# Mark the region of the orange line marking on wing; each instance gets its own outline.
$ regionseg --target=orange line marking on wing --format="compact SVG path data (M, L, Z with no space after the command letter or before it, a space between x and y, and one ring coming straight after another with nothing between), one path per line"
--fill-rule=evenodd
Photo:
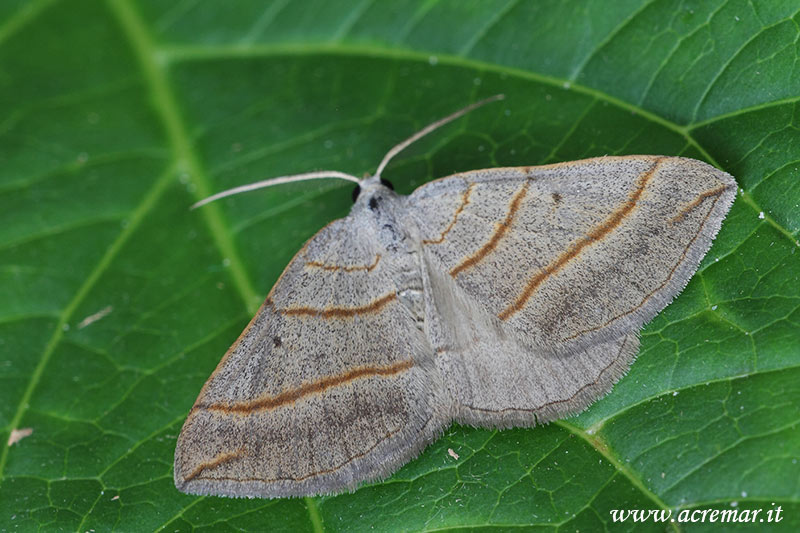
M215 468L225 463L232 461L241 457L245 452L244 448L241 448L234 452L225 452L221 453L211 460L201 464L183 479L186 482L190 481L206 470Z
M600 241L608 235L621 224L624 219L633 211L647 184L657 170L662 159L656 159L652 168L645 172L638 178L635 190L628 196L628 200L611 214L605 221L595 228L585 237L580 239L549 265L541 270L527 283L525 288L515 302L497 315L502 320L506 320L522 309L538 287L550 276L556 273L573 259L579 256L583 249L589 245Z
M729 186L724 185L702 193L694 200L683 208L680 213L671 219L670 220L671 223L676 223L685 217L689 212L697 207L707 199L713 197L721 195Z
M256 411L274 409L296 401L306 396L323 392L330 388L340 386L360 378L375 376L391 376L405 371L413 367L414 363L412 359L408 359L386 366L366 366L358 367L341 374L327 377L286 391L274 396L260 398L250 401L228 404L196 405L192 410L220 411L218 412L247 414Z
M285 476L269 478L247 477L209 477L200 479L207 479L211 481L226 481L251 482L272 483L278 481L302 481L309 478L334 472L338 470L345 465L359 458L366 456L382 443L404 429L404 426L389 432L379 439L371 446L362 452L356 454L331 468L315 471L299 476ZM420 430L421 433L434 417L429 416Z
M348 307L336 307L336 306L320 309L309 307L294 307L275 310L285 316L306 316L319 317L324 319L333 318L345 318L364 314L368 314L376 312L392 301L396 300L397 297L395 292L391 292L380 298L362 306Z
M451 270L450 275L454 278L461 272L474 266L495 249L500 241L509 230L522 201L526 195L530 182L526 181L522 187L513 196L505 219L497 225L493 234L486 244L485 244L476 252Z
M701 228L692 238L682 252L680 260L671 268L669 273L662 284L647 294L641 302L626 312L615 316L603 324L586 329L569 336L564 340L571 340L586 333L604 328L616 320L622 317L630 314L641 308L652 296L667 285L674 275L675 271L683 262L687 255L689 250L702 232L702 228L704 227L713 211L717 201L720 199L717 195L711 208L706 214L700 227Z
M375 268L376 268L381 258L381 254L376 254L375 258L372 264L368 265L335 265L327 264L315 261L309 261L305 263L305 266L319 268L328 271L342 271L346 272L363 271L370 272Z
M470 184L463 194L462 197L461 203L454 213L452 221L450 223L441 234L439 238L434 240L424 240L421 242L425 245L436 244L441 244L444 240L446 235L452 230L456 223L460 214L470 202L470 196L477 183L470 183Z

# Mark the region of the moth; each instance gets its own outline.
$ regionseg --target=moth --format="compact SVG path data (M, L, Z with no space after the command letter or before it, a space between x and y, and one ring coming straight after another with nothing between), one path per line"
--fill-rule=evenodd
M499 94L439 120L389 151L373 176L362 179L332 170L282 177L226 191L203 202L246 190L304 179L335 177L357 182L351 214L326 226L303 246L283 272L252 321L227 352L202 389L178 436L173 477L177 488L187 493L245 497L305 496L352 490L363 482L386 477L414 457L453 421L478 427L503 428L540 424L580 411L607 392L626 371L639 350L638 331L683 289L711 244L736 194L733 177L703 162L679 157L645 156L604 157L549 165L483 169L456 174L425 184L408 196L398 195L380 176L388 161L417 138L483 104L503 97Z

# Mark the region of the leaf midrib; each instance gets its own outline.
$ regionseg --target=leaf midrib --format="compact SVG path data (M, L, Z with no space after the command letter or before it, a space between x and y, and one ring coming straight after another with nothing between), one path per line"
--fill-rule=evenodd
M127 0L108 0L108 4L121 26L133 49L134 55L141 68L145 83L151 93L151 98L164 127L175 158L177 172L187 174L194 187L194 197L199 200L211 195L211 189L208 178L192 145L191 137L186 128L185 121L181 115L167 76L168 63L163 63L156 61L160 56L157 48L154 44L142 19ZM231 277L248 310L254 313L258 306L254 303L259 299L258 292L254 289L246 270L230 235L226 229L220 209L212 204L200 212L223 258L229 258Z
M185 171L193 184L195 198L199 200L210 195L211 191L208 179L195 152L183 118L179 113L177 104L167 76L168 63L157 63L156 58L160 57L157 50L141 17L127 0L108 0L108 4L131 44L154 102L158 114L162 121L175 156L178 172ZM202 210L204 220L223 258L228 260L230 274L237 291L249 313L254 313L258 306L259 294L254 288L232 239L224 224L222 215L218 206L211 205ZM314 531L321 533L323 529L320 514L315 501L310 498L305 498L309 519Z

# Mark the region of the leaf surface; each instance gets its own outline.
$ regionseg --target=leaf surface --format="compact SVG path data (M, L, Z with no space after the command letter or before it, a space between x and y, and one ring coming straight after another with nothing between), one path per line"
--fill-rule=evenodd
M731 510L784 508L773 531L800 528L800 205L797 56L800 15L794 2L549 1L237 2L235 9L208 2L19 0L0 4L0 396L0 522L5 530L260 530L283 531L438 530L706 530L720 524L613 522L612 509ZM497 432L456 426L388 480L340 496L270 501L191 497L172 486L172 459L177 433L201 386L301 244L327 223L348 213L351 186L336 182L294 184L228 199L193 212L187 206L215 191L272 176L329 168L360 175L373 170L386 150L422 126L477 99L501 92L508 96L423 139L391 163L384 174L404 194L433 178L482 167L541 164L608 154L657 153L702 158L734 175L742 189L714 245L685 291L644 329L639 359L609 395L578 416L541 427ZM33 433L10 445L9 438L26 427Z

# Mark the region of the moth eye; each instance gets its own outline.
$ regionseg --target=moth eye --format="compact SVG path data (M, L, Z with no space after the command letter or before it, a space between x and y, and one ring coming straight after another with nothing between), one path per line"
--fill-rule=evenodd
M391 190L394 190L394 188L393 184L389 181L385 179L381 178L380 180L382 185L383 185Z
M352 192L352 200L354 204L357 200L361 191L360 185L356 185Z

